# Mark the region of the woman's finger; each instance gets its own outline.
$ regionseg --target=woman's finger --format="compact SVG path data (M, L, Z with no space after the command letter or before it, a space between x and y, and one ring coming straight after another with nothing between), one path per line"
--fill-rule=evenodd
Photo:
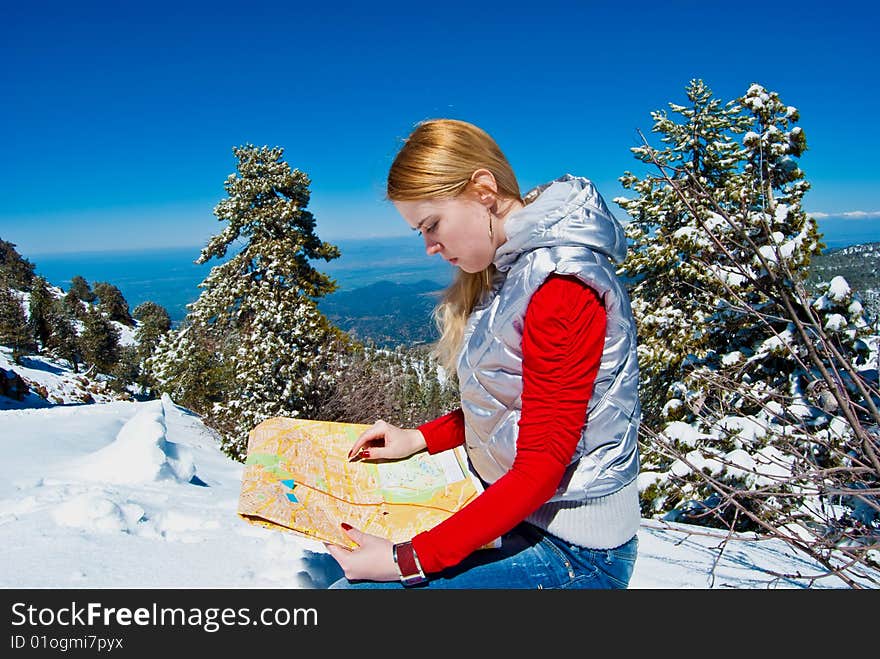
M324 543L328 552L340 565L344 567L344 563L351 552L343 547L334 544Z
M340 526L342 526L344 532L355 542L359 545L363 545L363 540L369 535L357 529L346 523L344 523Z
M369 441L376 439L383 438L385 434L384 422L378 420L375 425L362 433L358 438L350 451L348 455L349 459L356 455Z

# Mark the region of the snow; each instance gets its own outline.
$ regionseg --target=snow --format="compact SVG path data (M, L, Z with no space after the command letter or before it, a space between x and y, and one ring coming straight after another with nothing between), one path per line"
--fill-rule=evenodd
M788 217L789 213L789 207L785 204L781 203L777 205L774 214L774 222L778 223L782 223L786 221Z
M79 389L65 387L77 377L62 362L35 356L25 357L25 368L12 363L9 348L0 348L0 365L46 387L65 403L54 406L34 395L19 402L0 396L0 436L4 458L0 463L0 545L5 549L0 568L0 588L260 588L299 589L322 588L343 575L323 544L286 532L265 529L242 520L236 515L243 465L221 453L215 433L196 414L176 404L167 394L157 401L102 400L91 404L79 404ZM837 577L825 576L811 584L810 578L825 570L781 541L685 524L644 517L638 530L639 553L630 587L634 589L783 588L846 588ZM694 450L685 456L693 466L713 472L753 466L768 478L785 472L778 456L765 451L752 456L739 448L717 459ZM664 433L690 446L707 437L682 422L673 422ZM762 430L745 419L729 418L724 425L750 443ZM638 475L639 490L665 479L667 475L647 470Z
M0 587L276 587L303 588L315 585L306 569L312 543L294 536L260 529L239 520L235 513L243 466L220 453L213 433L193 414L166 398L145 402L118 401L98 404L0 411L5 459L0 467L0 534L5 559L0 570Z
M764 245L759 247L758 251L763 258L769 263L774 264L778 264L780 257L784 259L790 259L794 253L800 250L802 245L807 237L806 227L790 240L784 242L785 236L780 232L772 232L772 238L776 246Z
M662 433L671 440L675 440L682 446L694 447L698 445L705 439L709 437L708 435L701 433L690 425L680 421L674 421L666 426Z
M827 295L832 299L838 302L842 302L850 295L851 289L846 279L841 276L834 276L829 284Z
M736 477L746 478L750 477L750 473L755 469L755 460L748 452L740 448L732 450L724 456L728 464L726 468L729 475Z
M827 315L824 327L826 329L837 331L841 329L847 325L846 318L839 314L833 313Z
M167 440L163 407L171 402L166 394L162 400L144 403L141 409L121 428L114 441L103 448L73 463L68 470L70 474L86 480L101 481L119 484L133 484L149 482L168 478L183 482L190 482L196 474L191 452Z
M85 373L75 373L70 369L68 361L39 355L27 355L21 358L22 365L12 363L11 349L4 346L0 348L0 367L8 371L13 370L26 381L31 391L24 401L18 402L0 395L0 410L16 407L44 407L54 404L91 402L108 402L119 398L107 389L105 376L94 376L86 377Z
M722 435L725 430L735 435L738 440L751 444L755 443L758 439L764 437L767 431L766 425L751 417L733 416L725 416L714 424L712 430L713 434Z
M686 476L695 470L699 471L706 470L713 475L719 475L723 470L725 465L720 461L713 458L707 458L698 450L693 450L686 454L683 460L676 460L670 467L670 472L674 475L680 478Z

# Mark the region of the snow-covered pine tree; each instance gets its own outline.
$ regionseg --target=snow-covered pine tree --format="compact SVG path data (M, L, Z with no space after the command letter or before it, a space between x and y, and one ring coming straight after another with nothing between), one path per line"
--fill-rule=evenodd
M620 179L624 187L639 194L633 198L619 197L614 200L633 218L625 227L631 246L620 271L634 281L631 295L634 314L637 320L643 420L650 425L658 423L669 395L668 385L679 379L689 359L704 357L710 349L705 326L717 312L716 303L722 288L714 275L701 265L701 261L710 261L723 267L726 260L702 229L705 222L722 231L723 225L714 208L698 195L691 193L691 205L683 203L674 186L692 192L698 185L712 191L715 202L729 209L739 204L732 196L731 182L743 157L742 150L734 138L747 130L749 123L737 102L722 103L702 80L691 80L686 89L688 105L669 104L671 115L664 111L652 112L653 132L660 134L664 147L657 150L646 143L631 149L638 160L661 170L640 178L628 170Z
M681 377L673 380L675 388L689 391L688 397L699 402L701 407L718 411L737 405L763 387L773 390L787 387L782 382L801 366L795 356L787 353L790 319L778 291L803 289L812 257L822 250L815 221L801 209L802 197L810 187L796 161L807 147L802 129L794 125L799 117L796 109L782 104L776 92L767 93L761 85L753 84L744 96L736 100L748 129L743 135L737 166L720 186L705 183L677 189L687 205L696 207L699 203L709 206L713 221L700 228L699 239L712 245L711 251L695 257L695 265L716 281L715 313L697 328L705 338L706 353L690 356ZM725 385L713 388L692 384L718 374ZM667 402L665 413L678 406L686 401L675 395ZM727 389L740 382L742 391L732 398Z
M211 416L215 405L227 401L231 384L236 377L232 369L232 360L225 357L235 349L229 340L213 338L209 331L213 329L202 323L194 323L188 316L179 328L162 335L152 355L145 360L144 369L155 381L157 392L167 392L174 401L202 415L208 423L218 429L216 420ZM236 432L233 427L229 432Z
M153 301L146 301L137 306L133 312L133 317L140 321L134 334L137 346L137 354L140 370L137 382L145 391L151 392L156 389L156 381L148 367L148 359L152 355L162 336L171 330L172 325L170 317L166 309Z
M877 460L861 421L878 421L875 406L852 366L866 350L862 338L868 330L861 305L844 281L831 282L822 298L812 302L803 289L811 258L822 248L817 228L800 206L808 186L796 160L807 147L796 109L782 104L777 95L754 84L736 104L743 112L716 141L721 144L742 133L742 144L731 150L734 165L720 176L702 177L685 168L669 168L668 153L645 145L636 154L644 161L654 163L660 172L641 181L628 172L621 180L641 193L640 199L619 201L635 217L636 261L652 249L654 240L674 255L665 266L679 275L702 271L708 278L678 276L665 282L673 288L662 300L643 298L648 286L634 287L634 310L656 314L654 307L714 291L699 303L713 312L677 317L689 326L683 337L698 336L702 342L671 347L669 354L687 354L654 390L665 393L665 403L646 433L657 441L644 443L642 489L643 512L700 523L775 531L829 565L829 534L851 534L859 541L873 532L847 528L849 514L836 512L825 493L877 487ZM691 268L680 268L680 243L667 246L670 232L684 237ZM640 358L657 359L649 332L639 337L649 343ZM675 135L677 128L658 122L660 133ZM657 188L676 196L676 200L657 199ZM853 410L866 411L863 420L854 419ZM833 416L834 407L844 408L841 415ZM816 534L810 546L803 539ZM660 371L648 368L649 378ZM648 275L663 277L662 270Z
M223 258L238 240L244 244L225 262L215 266L201 285L202 293L191 306L184 327L162 338L151 361L153 371L162 389L205 416L206 421L221 432L223 449L233 458L244 458L249 430L272 416L313 416L316 401L335 376L330 370L334 340L342 334L317 310L316 299L335 290L335 282L309 264L309 259L333 260L339 256L338 248L317 238L313 214L306 209L310 196L308 176L284 162L282 148L256 147L250 144L232 149L238 160L237 173L229 176L224 184L228 197L217 204L213 212L226 226L204 249L196 263Z
M124 345L120 344L117 351L118 358L109 373L113 378L108 382L110 390L120 394L123 399L128 399L131 395L128 390L129 386L140 382L141 376L141 370L137 347L129 344Z

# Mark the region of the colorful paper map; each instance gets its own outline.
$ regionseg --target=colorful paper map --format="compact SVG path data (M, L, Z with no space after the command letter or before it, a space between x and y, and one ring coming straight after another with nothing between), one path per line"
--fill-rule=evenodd
M368 425L276 417L260 423L250 433L238 509L239 516L252 523L301 534L311 538L352 548L357 546L341 529L340 523L345 522L365 532L384 537L394 542L404 541L446 519L481 493L483 484L468 470L466 455L462 447L431 455L423 451L403 460L387 461L348 461L348 452Z

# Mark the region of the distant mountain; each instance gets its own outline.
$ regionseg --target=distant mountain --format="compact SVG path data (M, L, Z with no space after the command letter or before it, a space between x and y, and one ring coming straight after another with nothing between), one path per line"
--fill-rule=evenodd
M811 265L810 273L807 284L813 291L819 281L829 281L836 276L844 277L852 289L858 292L869 315L876 319L880 311L880 242L868 243L829 250L818 256L814 256Z
M381 281L349 291L340 291L318 301L319 308L333 324L361 339L371 338L378 346L392 348L400 344L413 345L433 342L439 337L431 315L440 298L445 286L430 280L421 280L411 284L401 284L388 281Z

